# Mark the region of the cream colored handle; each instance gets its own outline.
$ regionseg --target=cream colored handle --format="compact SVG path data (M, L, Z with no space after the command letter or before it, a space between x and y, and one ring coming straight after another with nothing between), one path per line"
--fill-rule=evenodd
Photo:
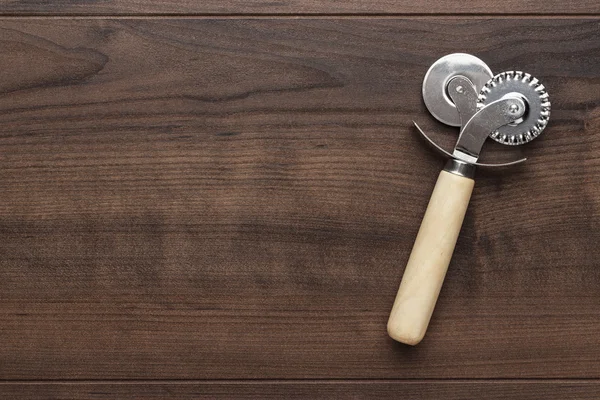
M398 291L387 326L388 333L392 338L405 344L414 345L418 344L424 336L432 314L459 234L474 185L474 180L447 172L441 171L423 219Z

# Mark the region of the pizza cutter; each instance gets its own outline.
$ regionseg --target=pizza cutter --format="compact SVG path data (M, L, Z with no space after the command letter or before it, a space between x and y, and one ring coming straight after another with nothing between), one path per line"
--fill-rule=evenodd
M403 276L387 326L388 333L393 339L411 345L417 345L424 336L434 309L464 218L474 185L475 167L498 167L514 165L526 159L500 164L483 164L478 161L483 144L488 137L505 145L518 145L526 143L539 136L547 125L550 115L550 100L544 87L537 79L526 73L518 71L507 71L493 76L488 66L481 60L471 55L456 53L441 58L431 66L424 79L422 93L426 107L435 118L448 125L460 127L458 140L451 154L431 140L415 123L418 130L435 148L448 157L448 162L440 174L432 194Z

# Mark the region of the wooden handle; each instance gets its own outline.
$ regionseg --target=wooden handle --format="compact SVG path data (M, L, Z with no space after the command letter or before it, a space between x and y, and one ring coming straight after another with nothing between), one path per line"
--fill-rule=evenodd
M395 300L387 326L388 333L392 338L405 344L414 345L418 344L424 336L436 303L462 224L474 185L474 180L442 171L439 176L416 239Z

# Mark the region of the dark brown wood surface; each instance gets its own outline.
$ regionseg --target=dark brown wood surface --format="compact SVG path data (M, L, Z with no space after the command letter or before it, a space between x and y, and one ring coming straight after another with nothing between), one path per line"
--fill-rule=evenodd
M164 15L187 15L191 14L224 15L258 15L281 14L295 15L299 14L320 15L344 14L357 15L414 14L462 14L543 15L575 15L600 13L600 3L596 0L575 0L566 2L562 0L505 0L501 1L487 0L475 0L460 2L453 0L348 0L344 1L332 0L284 0L280 1L260 0L182 0L176 1L154 0L107 0L103 1L77 0L48 1L42 0L13 0L0 3L0 13L14 15L137 15L141 14Z
M0 398L231 398L480 398L598 398L600 371L600 33L599 18L446 18L395 18L5 18L0 20L0 357ZM421 102L420 87L424 72L436 58L460 50L482 57L494 71L520 68L543 80L554 103L551 124L541 138L519 149L487 144L485 158L506 160L525 154L530 160L520 168L496 173L480 171L467 217L428 335L422 344L412 349L386 337L385 323L432 187L443 163L418 136L410 122L416 120L448 147L457 133L433 122Z
M550 399L575 400L597 400L600 392L600 385L594 381L564 382L512 381L458 382L449 381L417 382L383 381L309 381L301 382L261 381L221 382L217 381L185 382L143 382L125 383L121 382L55 383L44 383L30 384L20 383L0 384L0 391L8 398L15 398L27 400L45 400L49 398L65 400L145 399L209 400L223 398L250 399L286 399L297 400L304 399L319 400L356 398L390 400L395 399L444 400L501 400L512 399L527 400Z

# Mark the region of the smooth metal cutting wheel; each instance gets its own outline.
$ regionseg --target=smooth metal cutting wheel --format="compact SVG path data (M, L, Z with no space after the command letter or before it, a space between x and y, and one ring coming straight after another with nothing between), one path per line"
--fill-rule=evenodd
M491 69L481 60L473 55L461 53L453 53L445 56L437 60L429 69L424 78L422 89L423 99L427 108L432 115L441 122L451 126L461 126L461 121L458 110L448 93L448 84L453 77L462 76L468 78L478 93L493 76Z

